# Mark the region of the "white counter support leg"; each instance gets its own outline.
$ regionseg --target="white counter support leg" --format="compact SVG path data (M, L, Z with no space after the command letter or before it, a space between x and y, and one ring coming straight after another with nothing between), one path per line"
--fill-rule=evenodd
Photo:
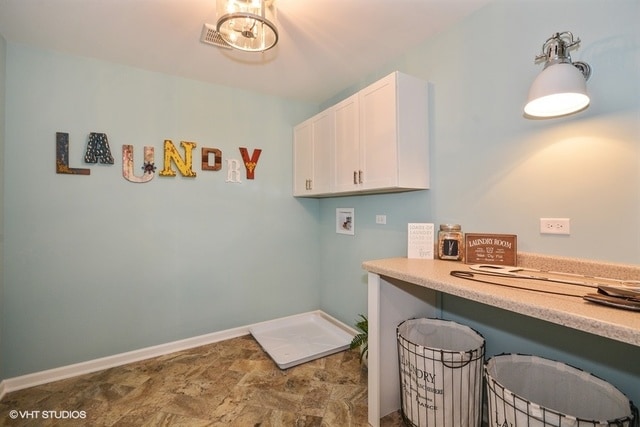
M368 419L370 426L379 427L381 417L400 409L400 392L397 351L396 328L398 324L407 319L421 317L437 317L438 313L436 298L436 291L420 287L401 281L380 276L374 273L368 273L368 343L369 347L368 360Z

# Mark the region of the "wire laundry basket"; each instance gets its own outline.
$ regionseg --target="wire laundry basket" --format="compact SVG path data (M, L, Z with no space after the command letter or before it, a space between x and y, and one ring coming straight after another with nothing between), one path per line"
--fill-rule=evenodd
M482 336L471 328L448 320L423 318L407 320L397 326L397 338L401 394L401 413L405 424L414 427L479 427L481 423L482 407L482 367L484 363L485 341Z
M516 354L502 354L491 358L485 364L485 371L489 424L491 426L528 427L640 427L637 408L633 404L622 392L607 382L578 368L559 362L535 356Z

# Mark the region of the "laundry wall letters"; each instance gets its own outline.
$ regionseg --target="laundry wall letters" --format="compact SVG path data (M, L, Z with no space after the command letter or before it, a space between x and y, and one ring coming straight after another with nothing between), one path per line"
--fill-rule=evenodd
M165 140L163 147L163 166L158 175L165 177L175 177L177 173L174 168L184 177L194 178L198 175L193 169L193 152L197 146L196 142L180 141L181 150L177 148L171 140ZM145 183L154 179L156 170L154 146L143 146L143 160L140 174L135 174L135 150L132 145L124 144L122 148L122 176L128 181L134 183ZM242 183L242 166L247 180L254 180L257 166L262 150L256 148L250 153L246 147L239 147L240 156L242 160L231 158L227 159L227 173L225 182ZM84 158L85 163L99 163L107 165L113 165L114 161L109 144L107 135L104 133L90 132ZM91 169L73 167L69 166L69 133L56 132L56 174L90 175ZM201 171L221 171L223 164L223 152L218 148L202 147L201 152Z

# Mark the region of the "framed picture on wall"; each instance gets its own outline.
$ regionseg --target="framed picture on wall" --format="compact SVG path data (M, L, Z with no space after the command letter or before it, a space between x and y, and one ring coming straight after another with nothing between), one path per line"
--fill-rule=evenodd
M336 208L336 233L340 234L355 235L355 221L354 208Z

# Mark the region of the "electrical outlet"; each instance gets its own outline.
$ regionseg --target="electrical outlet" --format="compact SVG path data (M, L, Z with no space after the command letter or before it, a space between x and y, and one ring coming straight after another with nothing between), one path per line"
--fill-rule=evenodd
M386 215L376 215L376 224L386 224Z
M540 218L540 234L551 234L570 235L570 218Z

